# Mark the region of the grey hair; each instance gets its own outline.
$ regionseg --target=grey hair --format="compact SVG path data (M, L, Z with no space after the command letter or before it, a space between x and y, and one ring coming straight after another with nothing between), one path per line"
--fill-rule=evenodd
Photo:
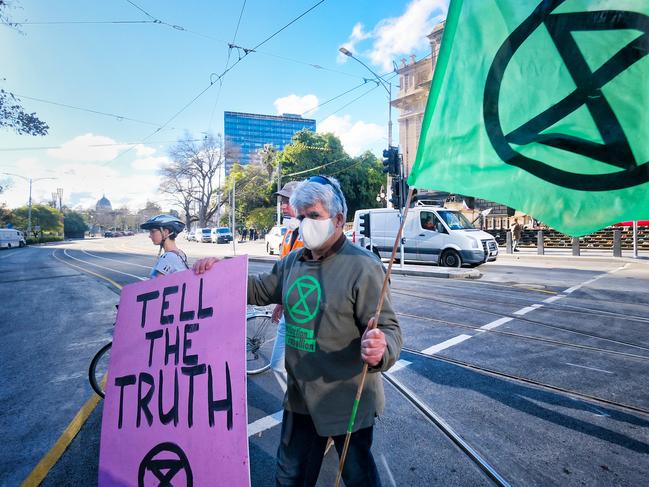
M336 187L337 191L329 184L323 184L319 182L307 180L300 182L294 190L289 202L292 207L296 209L298 213L302 213L307 208L319 202L328 212L332 218L338 214L342 214L346 221L347 215L347 205L338 180L332 177L326 177Z

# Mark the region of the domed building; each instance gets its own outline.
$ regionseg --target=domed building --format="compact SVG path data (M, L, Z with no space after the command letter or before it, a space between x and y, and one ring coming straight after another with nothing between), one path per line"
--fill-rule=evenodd
M110 201L106 198L104 193L101 199L97 201L96 206L96 211L99 212L108 212L112 211L112 206Z

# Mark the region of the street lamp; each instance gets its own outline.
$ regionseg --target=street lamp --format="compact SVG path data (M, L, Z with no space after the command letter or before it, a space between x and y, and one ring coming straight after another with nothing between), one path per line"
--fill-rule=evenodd
M35 178L37 179L28 178L24 176L12 173L2 172L1 174L17 177L21 178L29 183L29 193L28 216L28 225L27 234L31 236L31 231L32 227L31 222L32 200L32 184L39 181L44 180L53 180L58 178L51 177Z

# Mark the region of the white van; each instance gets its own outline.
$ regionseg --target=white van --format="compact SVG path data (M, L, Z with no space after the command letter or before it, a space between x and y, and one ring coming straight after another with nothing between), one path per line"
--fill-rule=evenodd
M14 229L10 229L4 228L0 230L0 248L11 248L22 247L26 245L26 241L24 235L21 231Z
M493 236L481 230L475 228L461 212L440 207L420 206L409 209L404 231L404 256L406 260L436 263L441 266L450 267L459 267L465 264L473 266L496 260L498 253L498 246ZM390 258L400 221L398 211L393 209L367 209L355 211L352 242L371 250L382 258ZM360 214L370 213L371 238L362 237L359 226Z

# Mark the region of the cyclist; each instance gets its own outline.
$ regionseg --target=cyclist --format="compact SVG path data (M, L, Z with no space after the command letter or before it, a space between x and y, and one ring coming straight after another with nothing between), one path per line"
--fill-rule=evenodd
M153 278L163 275L185 270L189 268L186 255L176 246L175 239L178 235L185 228L185 224L173 215L162 214L154 217L141 224L140 229L149 230L149 237L154 245L159 245L158 259L152 269L149 277Z
M299 233L299 221L296 217L295 210L290 206L289 201L294 189L298 185L299 181L292 181L285 184L283 188L274 194L280 198L280 207L287 230L281 244L280 258L284 258L289 253L293 250L303 246L301 235ZM283 312L283 306L279 303L273 311L271 320L278 324L277 330L270 363L272 369L283 392L286 392L287 386L287 374L285 366L285 331L286 327Z

